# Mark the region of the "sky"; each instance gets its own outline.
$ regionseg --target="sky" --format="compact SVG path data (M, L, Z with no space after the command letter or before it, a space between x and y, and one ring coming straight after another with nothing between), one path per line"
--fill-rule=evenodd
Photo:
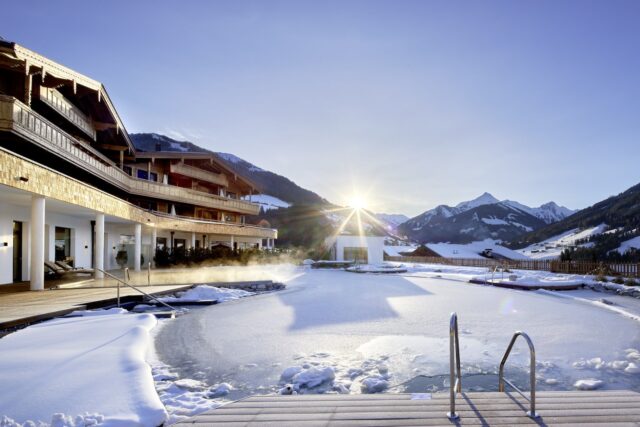
M414 215L440 204L454 205L488 191L500 199L511 199L533 206L553 200L572 209L584 208L640 182L640 1L352 1L39 1L23 0L5 5L0 36L29 48L104 83L129 132L157 132L214 150L233 153L263 168L285 176L333 202L346 205L357 194L372 211Z

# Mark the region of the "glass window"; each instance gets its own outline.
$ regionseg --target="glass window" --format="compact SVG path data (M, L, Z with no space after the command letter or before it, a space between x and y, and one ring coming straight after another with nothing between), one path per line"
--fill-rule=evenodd
M158 174L154 172L151 172L150 176L151 181L153 181L157 182L158 180Z
M122 170L130 176L132 175L132 168L128 166L124 166Z
M148 173L147 171L142 169L138 169L137 172L137 176L138 178L147 180L148 178Z
M69 260L70 256L71 242L71 228L55 227L55 261L62 261Z

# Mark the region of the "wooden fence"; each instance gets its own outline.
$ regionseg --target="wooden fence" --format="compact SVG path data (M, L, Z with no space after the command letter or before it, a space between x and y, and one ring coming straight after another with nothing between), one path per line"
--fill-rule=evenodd
M385 256L385 260L399 262L405 262L439 264L460 266L477 267L484 267L489 268L497 266L507 267L511 269L547 271L561 273L586 275L587 274L597 274L598 271L608 275L617 274L628 277L640 277L640 263L602 262L574 261L544 260L514 260L483 258L474 259L470 258L458 258L403 256Z

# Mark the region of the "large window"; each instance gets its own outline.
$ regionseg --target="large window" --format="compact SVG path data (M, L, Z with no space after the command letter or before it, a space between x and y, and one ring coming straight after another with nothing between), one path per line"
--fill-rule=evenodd
M142 169L137 169L137 176L138 178L148 180L149 176L147 171Z
M70 260L71 250L71 228L55 227L55 261L66 261Z
M354 261L364 263L368 263L368 251L366 247L345 247L343 252L345 261Z

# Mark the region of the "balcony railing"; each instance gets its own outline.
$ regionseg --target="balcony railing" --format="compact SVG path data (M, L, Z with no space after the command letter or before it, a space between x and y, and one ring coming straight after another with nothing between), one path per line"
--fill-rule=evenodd
M179 174L202 180L204 181L214 183L226 187L228 186L228 180L225 175L207 171L188 165L178 162L180 163L172 163L170 166L170 172Z
M40 87L40 100L56 111L85 133L95 141L96 137L96 131L90 119L79 109L69 101L59 92L56 89L44 87Z
M46 149L132 194L213 208L225 211L253 215L257 215L259 211L259 205L189 189L167 185L155 182L133 178L117 167L112 161L89 145L81 142L65 132L13 97L0 95L0 129L5 129L13 131L31 140Z
M194 223L214 224L218 225L231 226L248 229L276 232L276 229L254 225L240 223L234 222L229 222L190 217L182 215L172 215L168 213L164 212L156 211L152 211L153 214L157 216L173 219L178 219Z

